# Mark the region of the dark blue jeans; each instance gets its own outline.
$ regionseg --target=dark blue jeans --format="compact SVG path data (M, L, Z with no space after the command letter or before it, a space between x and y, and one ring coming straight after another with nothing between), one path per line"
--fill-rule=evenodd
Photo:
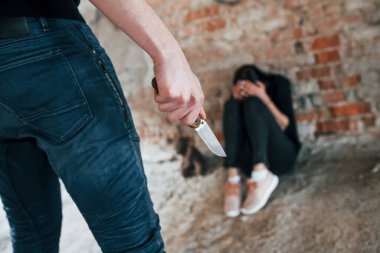
M59 179L61 179L70 195L77 205L103 252L109 253L124 252L164 252L158 216L155 214L148 190L140 153L139 138L135 130L130 111L110 60L87 25L77 21L50 19L28 19L29 35L0 39L0 194L10 224L14 253L57 253L58 249L62 218Z

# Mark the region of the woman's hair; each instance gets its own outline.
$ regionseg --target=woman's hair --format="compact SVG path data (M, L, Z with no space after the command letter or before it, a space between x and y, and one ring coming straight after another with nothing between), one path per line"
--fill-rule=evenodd
M233 84L236 85L238 81L243 80L248 80L254 83L258 81L258 80L264 83L268 82L270 78L270 75L262 71L257 67L255 65L251 64L252 65L244 65L238 68L235 73L233 79Z

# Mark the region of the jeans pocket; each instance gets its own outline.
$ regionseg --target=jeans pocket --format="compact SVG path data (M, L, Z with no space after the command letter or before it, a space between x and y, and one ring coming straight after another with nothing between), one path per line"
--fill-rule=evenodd
M14 112L19 119L24 123L29 132L37 136L41 134L53 140L60 142L68 141L73 136L90 121L92 115L86 99L70 65L60 49L46 51L37 55L29 56L23 58L19 57L14 61L0 69L0 102Z
M80 24L82 25L76 27L88 51L92 56L92 58L97 66L114 98L115 103L118 107L123 117L124 124L126 129L129 133L130 137L135 141L141 141L136 131L133 121L132 114L127 101L124 95L122 87L110 58L102 47L97 39L89 27L85 24Z
M122 89L111 61L105 51L101 46L99 42L91 30L87 25L82 25L79 29L83 35L90 50L92 55L97 62L103 74L108 85L112 91L117 102L123 114L125 124L128 125L129 121L129 109L123 93Z

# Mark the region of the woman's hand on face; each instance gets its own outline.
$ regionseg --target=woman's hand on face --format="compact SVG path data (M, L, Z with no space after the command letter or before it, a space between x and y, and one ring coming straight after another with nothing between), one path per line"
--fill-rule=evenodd
M258 81L255 83L254 83L247 81L242 81L241 88L241 96L245 98L254 96L259 98L260 99L264 102L268 99L268 95L267 95L265 86L262 82Z
M233 95L234 99L239 100L243 100L244 98L241 93L242 89L241 88L241 83L237 83L237 84L233 86Z

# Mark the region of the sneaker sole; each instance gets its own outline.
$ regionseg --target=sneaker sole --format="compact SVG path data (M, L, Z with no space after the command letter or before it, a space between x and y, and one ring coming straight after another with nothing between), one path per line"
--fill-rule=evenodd
M274 178L268 190L266 195L262 200L255 208L247 210L248 209L241 209L241 212L246 215L250 215L255 213L262 209L267 203L271 195L278 185L279 181L278 177L274 175Z
M226 213L227 216L231 218L235 218L236 217L240 214L240 210L235 210L237 211L230 211Z

